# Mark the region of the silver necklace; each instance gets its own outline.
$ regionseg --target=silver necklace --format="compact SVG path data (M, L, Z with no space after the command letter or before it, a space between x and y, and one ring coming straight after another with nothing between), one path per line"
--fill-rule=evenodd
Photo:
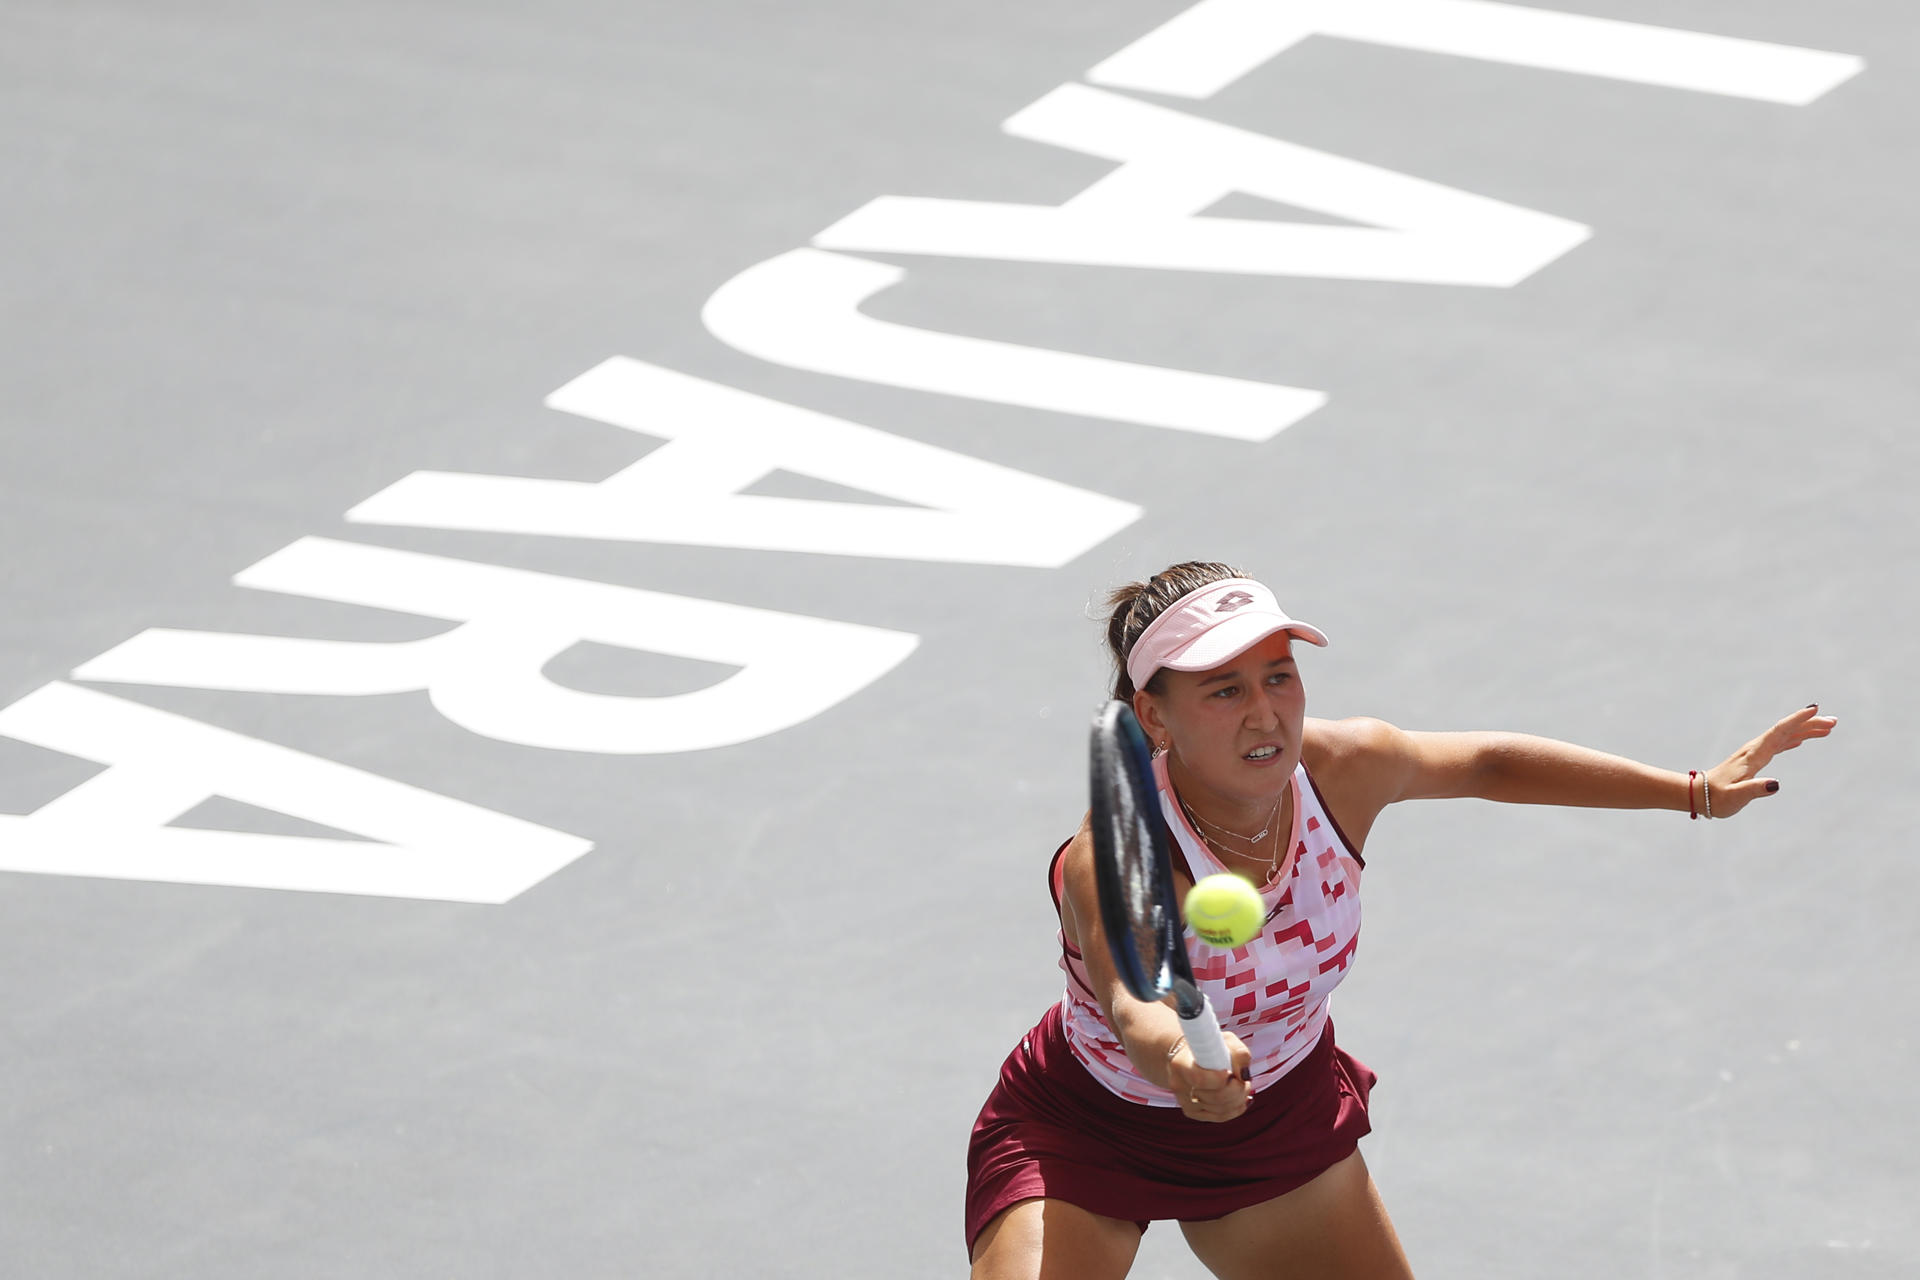
M1251 836L1245 836L1202 818L1181 797L1180 802L1183 811L1198 826L1203 826L1219 834L1247 844L1250 846L1258 843L1270 835L1285 796L1285 790L1276 796L1275 805L1262 829Z
M1183 812L1195 826L1197 832L1206 843L1214 846L1221 852L1231 853L1240 857L1258 857L1254 847L1271 834L1286 794L1284 788L1276 798L1274 808L1262 829L1250 838L1202 819L1176 792L1176 798ZM1249 846L1245 852L1220 847L1213 836L1207 834L1203 827ZM1269 870L1266 878L1269 882L1277 875L1280 847L1277 843L1269 862Z

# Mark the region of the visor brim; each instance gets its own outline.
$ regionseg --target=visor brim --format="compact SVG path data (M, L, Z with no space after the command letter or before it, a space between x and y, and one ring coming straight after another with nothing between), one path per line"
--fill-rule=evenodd
M1186 672L1203 671L1224 665L1272 635L1283 632L1322 647L1328 644L1327 637L1316 627L1278 614L1244 612L1209 629L1159 663L1159 667Z

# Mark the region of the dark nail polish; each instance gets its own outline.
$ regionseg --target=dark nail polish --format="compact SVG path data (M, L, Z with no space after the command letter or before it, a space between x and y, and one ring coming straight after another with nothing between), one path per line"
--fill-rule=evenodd
M1779 789L1779 782L1776 780L1769 780L1766 785L1765 789L1767 793L1776 793Z
M1817 709L1818 705L1817 703L1810 703L1806 705L1806 709Z

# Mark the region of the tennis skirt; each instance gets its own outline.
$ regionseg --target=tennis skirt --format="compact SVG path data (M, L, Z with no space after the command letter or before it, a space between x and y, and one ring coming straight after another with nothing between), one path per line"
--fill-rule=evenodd
M1217 1218L1296 1189L1354 1152L1358 1139L1371 1131L1366 1102L1377 1077L1369 1068L1335 1046L1331 1021L1314 1049L1284 1076L1254 1094L1245 1113L1223 1124L1194 1121L1178 1110L1128 1102L1111 1093L1085 1070L1066 1043L1059 1004L1054 1005L1006 1058L997 1084L977 1117L969 1146L966 1228L968 1250L993 1217L1014 1204L1035 1197L1057 1198L1102 1215L1146 1225L1156 1219L1203 1220Z

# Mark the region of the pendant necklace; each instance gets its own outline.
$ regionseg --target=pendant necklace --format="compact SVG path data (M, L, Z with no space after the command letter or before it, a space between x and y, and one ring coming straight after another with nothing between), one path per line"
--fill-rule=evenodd
M1276 798L1274 807L1262 829L1251 837L1242 835L1201 818L1176 791L1176 798L1182 810L1205 842L1222 852L1228 852L1240 857L1258 856L1253 847L1271 834L1286 794L1283 790ZM1202 827L1248 846L1246 851L1237 851L1220 846ZM1280 849L1277 842L1264 883L1270 883L1277 875Z

